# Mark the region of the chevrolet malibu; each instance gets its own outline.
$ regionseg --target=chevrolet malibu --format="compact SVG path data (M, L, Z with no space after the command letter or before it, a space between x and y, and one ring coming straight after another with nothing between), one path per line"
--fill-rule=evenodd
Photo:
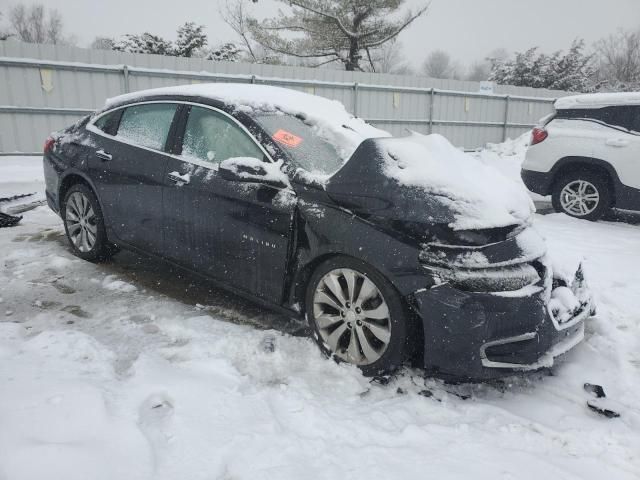
M73 253L89 261L102 261L123 247L185 268L265 306L307 319L320 349L334 359L358 365L367 376L390 372L407 361L424 367L427 374L453 380L482 380L548 366L583 339L585 319L593 313L593 305L580 268L570 275L554 274L554 262L531 224L532 204L522 187L458 150L439 135L394 137L348 114L340 103L292 90L258 85L212 84L149 90L109 99L103 109L47 139L43 155L48 205L61 216Z

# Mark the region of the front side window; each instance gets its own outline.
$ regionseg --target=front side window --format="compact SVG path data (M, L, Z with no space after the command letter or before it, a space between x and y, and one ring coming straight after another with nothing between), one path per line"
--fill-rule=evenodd
M132 142L134 144L158 150L164 149L167 138L177 106L173 104L156 103L158 104L145 104L128 107L123 112L117 132L117 136Z
M216 164L229 158L248 157L263 160L264 154L254 140L234 122L223 114L207 108L193 106L190 111L185 130L182 148L182 156Z

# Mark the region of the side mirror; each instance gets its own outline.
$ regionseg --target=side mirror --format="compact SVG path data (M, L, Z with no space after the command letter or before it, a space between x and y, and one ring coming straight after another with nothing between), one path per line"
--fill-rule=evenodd
M280 164L268 163L256 158L242 157L237 158L231 158L220 162L218 172L221 178L231 181L250 183L258 183L271 186L278 188L283 188L288 186L288 180L286 176L280 169Z

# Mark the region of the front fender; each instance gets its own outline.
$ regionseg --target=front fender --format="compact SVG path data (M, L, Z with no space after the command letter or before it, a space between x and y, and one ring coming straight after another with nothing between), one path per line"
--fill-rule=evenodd
M419 261L419 246L401 235L395 236L349 211L336 207L321 204L309 203L300 199L298 213L294 226L296 240L292 257L292 286L289 297L293 304L299 296L299 287L304 283L317 264L327 258L337 255L346 255L364 262L376 269L389 280L402 296L406 296L420 288L430 287L433 283L431 278L421 267Z

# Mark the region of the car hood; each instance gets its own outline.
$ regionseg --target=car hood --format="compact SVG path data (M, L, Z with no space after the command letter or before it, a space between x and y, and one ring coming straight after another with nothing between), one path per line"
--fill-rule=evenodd
M485 165L454 147L442 136L413 134L403 138L382 138L365 140L357 149L347 163L326 182L325 191L334 201L357 214L380 219L421 224L439 224L453 230L470 230L512 227L527 223L535 209L525 189L493 168Z

